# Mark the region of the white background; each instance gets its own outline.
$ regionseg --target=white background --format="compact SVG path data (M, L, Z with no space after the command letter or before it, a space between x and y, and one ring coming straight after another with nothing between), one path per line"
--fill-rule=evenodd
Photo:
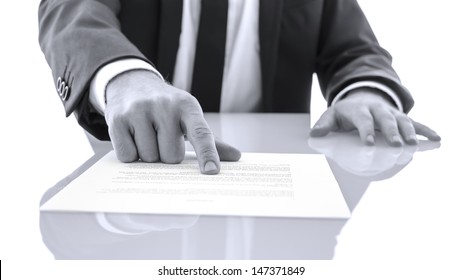
M2 279L13 279L154 279L154 262L132 262L120 264L112 262L56 262L41 241L38 222L38 204L43 192L78 166L91 155L91 149L73 116L66 119L60 102L56 95L51 73L38 46L37 15L38 1L0 1L1 52L0 67L1 96L0 110L1 148L0 159L2 163L0 194L0 258L2 262ZM461 4L458 0L422 1L391 0L373 1L360 0L361 4L380 42L394 56L394 65L404 83L413 94L416 104L410 115L438 131L443 138L441 152L443 161L435 163L435 167L456 171L461 157L459 142L460 138L461 77ZM347 279L416 279L428 276L434 279L461 279L462 271L455 265L462 262L462 252L459 207L447 212L437 212L428 205L429 210L404 217L393 211L393 203L405 203L393 196L399 191L386 192L379 183L369 190L342 233L337 249L335 262L308 262L310 279L325 279L332 277ZM392 245L401 243L403 235L393 234L397 231L406 233L410 225L425 231L411 231L416 241L405 248ZM313 114L315 120L323 112L325 105L318 94L314 93ZM418 205L423 205L426 199L439 194L425 193L416 194ZM450 184L462 187L461 180L454 175L450 182L439 177L440 184ZM460 202L460 192L452 192L447 198L448 202ZM409 174L419 176L419 172L432 172L432 170L410 170ZM384 230L395 229L387 234L387 242L383 242ZM352 233L358 226L363 230Z

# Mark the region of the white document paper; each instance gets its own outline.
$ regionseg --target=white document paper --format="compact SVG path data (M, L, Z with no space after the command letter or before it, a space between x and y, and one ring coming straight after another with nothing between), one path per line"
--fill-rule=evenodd
M217 215L244 216L337 218L348 218L350 213L339 187L323 155L303 154L279 154L243 153L240 162L221 162L221 172L217 175L201 175L194 152L187 152L185 159L181 164L146 163L142 162L124 163L117 160L115 153L111 151L41 207L41 211L103 212L126 213Z

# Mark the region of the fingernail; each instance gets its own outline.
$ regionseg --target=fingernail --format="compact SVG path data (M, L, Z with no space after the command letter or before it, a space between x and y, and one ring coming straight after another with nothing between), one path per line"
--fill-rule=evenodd
M392 141L391 141L394 147L395 146L401 146L402 144L400 136L396 135L392 137Z
M407 138L407 142L412 145L416 145L418 142L417 137L414 135L412 135Z
M368 135L366 138L366 144L369 145L373 145L375 142L374 136L372 135Z
M216 165L213 161L208 161L204 166L204 172L208 172L215 171L218 169Z
M322 126L318 124L317 124L311 129L310 134L310 135L314 137L321 136L322 136L324 132L323 131Z
M437 134L436 133L429 139L432 141L441 141L441 137Z

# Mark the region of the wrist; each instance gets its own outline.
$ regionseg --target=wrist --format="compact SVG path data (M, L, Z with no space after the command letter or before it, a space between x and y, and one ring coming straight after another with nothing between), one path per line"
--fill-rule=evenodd
M127 72L138 70L150 71L159 79L163 81L162 75L150 64L140 59L132 58L127 59L123 59L112 62L102 67L95 75L90 85L90 91L89 96L90 104L102 115L104 115L106 104L107 97L106 96L106 91L109 84L113 79Z
M126 71L112 78L108 83L106 89L106 95L105 103L108 104L114 101L117 102L124 102L121 100L125 97L129 98L136 95L145 95L150 92L156 91L167 84L165 81L157 75L151 71L143 69L135 69L133 70Z
M396 92L386 85L378 82L373 81L369 81L361 81L353 83L347 86L340 91L331 102L331 105L335 105L335 103L343 99L348 95L355 90L361 89L362 91L366 91L370 90L375 89L375 94L382 95L388 100L392 102L392 106L396 107L399 111L403 112L403 105L399 97Z
M344 98L348 98L348 97L364 95L381 97L380 98L388 103L393 106L396 107L396 105L393 100L389 95L378 89L374 88L364 87L360 87L362 88L357 88L350 91L344 96Z

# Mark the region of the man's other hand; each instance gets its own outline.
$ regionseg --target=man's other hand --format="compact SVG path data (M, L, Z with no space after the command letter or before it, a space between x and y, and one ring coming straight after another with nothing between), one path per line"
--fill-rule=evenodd
M357 130L362 141L367 145L373 145L375 142L375 131L380 130L388 143L392 146L401 146L405 143L415 146L418 142L417 135L421 135L432 141L440 141L441 139L437 133L428 127L409 118L405 113L401 112L385 97L377 91L373 89L360 88L354 91L331 107L321 116L312 129L310 135L313 137L319 137L327 135L330 131L346 131Z
M204 118L202 110L197 100L189 93L178 89L166 83L153 73L145 70L134 70L122 74L113 79L108 85L106 91L107 106L105 112L105 116L109 129L109 134L118 159L123 162L132 162L140 159L146 162L180 163L184 159L185 153L185 135L192 145L196 153L202 174L217 174L220 170L220 159L224 161L237 161L240 157L240 152L229 145L215 139Z

